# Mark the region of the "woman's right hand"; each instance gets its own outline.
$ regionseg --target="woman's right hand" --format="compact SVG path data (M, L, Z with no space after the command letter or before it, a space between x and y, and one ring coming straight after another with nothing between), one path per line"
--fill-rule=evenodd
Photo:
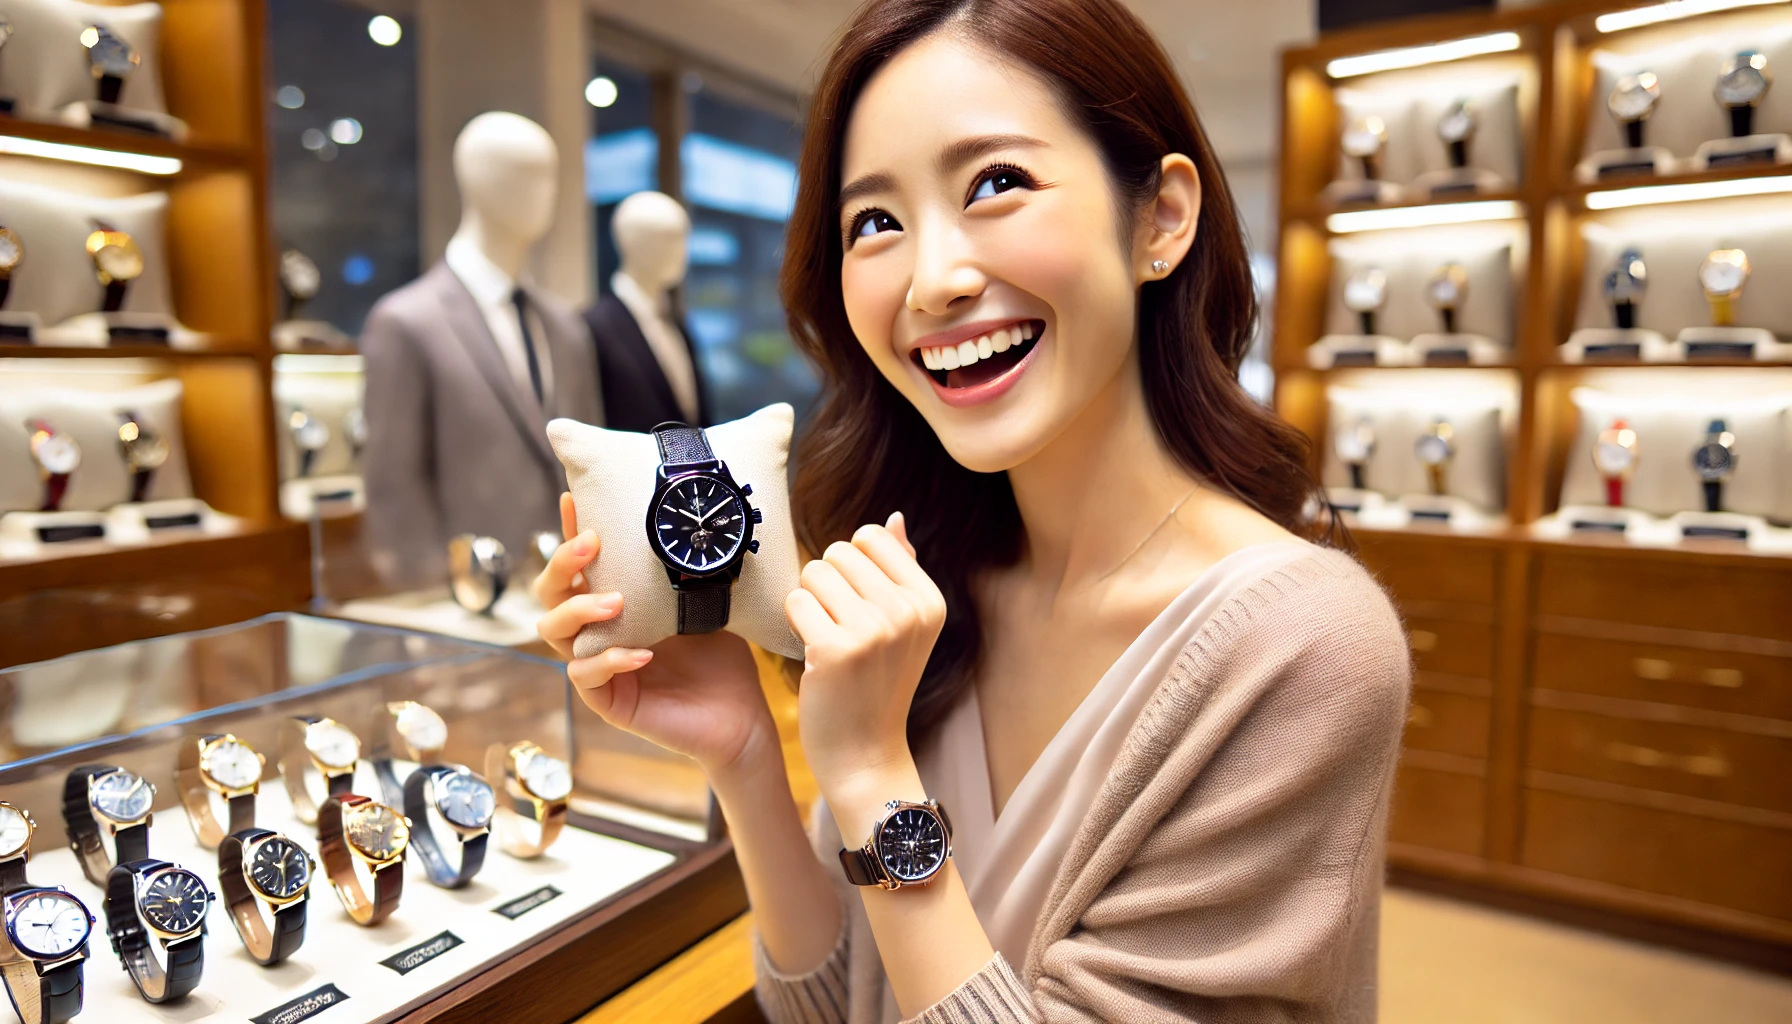
M573 659L573 642L584 624L609 620L622 612L622 594L590 594L583 571L600 553L595 532L575 533L576 519L570 494L561 495L562 536L566 537L532 587L534 596L548 610L538 623L538 633L556 652L569 659L568 675L583 702L610 724L697 760L711 778L742 768L758 756L776 755L779 749L775 726L759 683L757 665L745 641L729 632L670 637L651 650L614 647L582 659Z

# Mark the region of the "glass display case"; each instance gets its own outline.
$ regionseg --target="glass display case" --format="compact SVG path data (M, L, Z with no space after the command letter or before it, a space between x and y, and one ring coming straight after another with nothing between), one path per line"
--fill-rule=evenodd
M0 671L0 799L32 816L27 872L32 886L62 886L97 918L86 944L84 1017L93 1021L300 1020L328 1008L330 1021L566 1019L591 1006L745 908L730 848L711 828L708 796L696 768L611 728L575 704L559 663L503 648L370 624L280 613L217 629L129 643ZM214 893L203 912L202 974L190 996L160 1005L144 1000L110 939L136 920L113 872L107 891L90 880L92 824L99 824L101 873L118 857L150 857L189 869ZM294 842L313 863L301 946L283 961L263 967L239 935L240 905L230 906L226 874L244 877L243 850L201 846L203 807L240 829L243 815ZM410 816L396 909L372 927L355 924L338 892L349 879L322 851L333 842L361 848L350 823L303 823L304 779L312 764L342 767L329 792L343 815L361 795ZM478 829L462 830L451 805L403 792L405 778L422 767L410 759L466 767L489 777L497 815L483 863L464 885L451 887L427 870L419 843L433 843L456 867L467 861ZM261 757L259 777L248 759L235 801L201 789L193 767L207 738L228 733ZM99 768L124 770L154 787L147 823L119 825L99 795ZM359 757L304 751L305 722L328 719L355 734ZM434 711L447 731L412 747L394 717L409 701ZM533 755L566 762L565 795L531 790ZM153 951L158 967L175 972L180 941ZM505 772L506 754L526 742L539 748ZM372 893L371 863L346 872ZM552 845L530 858L520 838ZM0 873L14 846L0 835ZM539 971L555 971L556 985L533 983ZM156 921L142 895L137 909L153 927ZM308 799L324 799L320 778ZM547 822L565 815L556 837Z

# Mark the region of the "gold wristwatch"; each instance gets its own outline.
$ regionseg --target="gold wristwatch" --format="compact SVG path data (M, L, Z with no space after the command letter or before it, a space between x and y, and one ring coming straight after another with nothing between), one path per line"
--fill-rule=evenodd
M341 723L331 718L318 716L299 716L285 720L280 729L278 762L295 817L307 824L317 824L320 797L312 792L310 781L311 775L321 776L325 796L348 794L352 788L356 764L360 755L360 743L354 733Z
M407 700L387 702L374 739L374 747L371 762L386 802L393 806L402 806L404 802L403 780L398 777L394 761L400 759L422 766L437 761L447 742L447 725L438 713L421 703Z
M556 839L563 825L572 788L570 768L566 762L549 754L536 743L526 741L514 744L495 744L487 749L485 776L496 792L496 807L492 826L501 847L512 856L524 859L539 857Z
M117 312L122 309L128 285L143 274L145 265L143 255L135 240L128 234L96 220L96 229L87 236L85 247L93 262L98 280L105 289L103 312Z
M0 308L4 307L10 291L12 276L24 259L24 249L21 239L15 231L8 227L0 225Z
M84 904L61 886L32 886L25 872L36 823L23 808L0 801L0 915L4 939L0 943L0 975L22 1024L62 1024L81 1012L84 962L88 955L88 940L97 920Z
M149 833L156 789L151 783L123 767L91 763L73 768L65 778L63 812L68 841L89 882L104 888L114 863L122 864L147 858ZM116 859L108 853L101 835L113 837Z
M156 471L165 464L171 452L165 437L134 410L119 413L121 422L117 432L121 455L132 476L131 502L140 503L146 500Z
M1592 459L1605 484L1608 507L1618 508L1624 505L1624 483L1633 475L1638 459L1638 438L1636 432L1622 419L1616 419L1597 438L1592 451Z
M330 797L318 811L320 854L325 871L347 914L359 925L373 925L385 919L397 908L403 887L405 854L410 840L411 822L393 808L356 794L343 794ZM365 868L373 880L371 897L362 883L356 867Z
M1706 257L1698 272L1699 280L1711 309L1713 325L1728 327L1734 323L1734 301L1740 296L1751 272L1750 260L1742 249L1731 248L1715 250Z
M255 803L266 758L232 734L210 734L189 739L181 746L176 778L181 799L198 842L207 849L217 849L225 836L253 827L255 823ZM213 792L223 797L227 805L228 828L220 824L210 802Z
M228 835L219 848L219 880L226 908L246 950L257 963L266 966L285 960L302 945L306 928L308 889L317 865L292 839L263 828L248 828Z
M1385 122L1379 116L1366 116L1352 121L1341 135L1340 145L1345 154L1360 161L1365 179L1371 181L1379 180L1379 160L1387 142L1388 134Z
M1418 461L1425 466L1428 474L1430 491L1433 495L1441 496L1447 493L1446 482L1447 466L1456 453L1452 424L1440 418L1415 441L1415 453Z

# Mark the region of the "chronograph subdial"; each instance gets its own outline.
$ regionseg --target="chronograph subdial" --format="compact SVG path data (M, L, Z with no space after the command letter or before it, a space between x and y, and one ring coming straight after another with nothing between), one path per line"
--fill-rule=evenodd
M706 475L691 475L671 480L656 498L653 511L653 526L657 543L664 555L690 575L711 575L723 571L750 547L753 520L743 496L724 481Z

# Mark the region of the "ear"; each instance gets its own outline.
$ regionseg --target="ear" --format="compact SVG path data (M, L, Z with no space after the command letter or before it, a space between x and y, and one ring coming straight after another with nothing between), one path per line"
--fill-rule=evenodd
M1202 197L1201 181L1193 163L1185 154L1173 153L1162 158L1159 192L1155 200L1148 208L1137 233L1135 245L1136 258L1135 277L1138 283L1166 278L1185 258L1195 238ZM1153 268L1161 260L1169 269L1160 271Z

